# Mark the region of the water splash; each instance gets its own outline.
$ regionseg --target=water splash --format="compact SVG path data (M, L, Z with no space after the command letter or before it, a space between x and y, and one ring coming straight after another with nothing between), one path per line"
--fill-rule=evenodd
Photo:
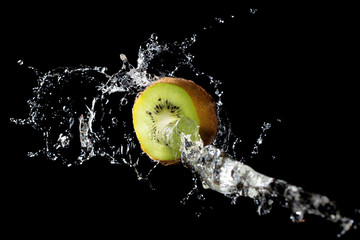
M254 145L253 149L251 153L253 155L255 155L259 153L259 144L260 146L263 142L265 136L266 138L266 131L270 129L271 127L271 123L264 122L262 126L261 125L261 130L262 130Z
M340 237L353 227L355 229L360 225L352 219L345 216L342 216L334 201L332 201L326 196L315 193L310 193L305 191L300 187L290 184L283 180L273 178L259 173L247 165L234 159L223 151L211 145L203 146L202 142L195 142L191 141L189 136L183 134L181 147L182 151L181 161L187 167L191 169L199 175L204 188L213 190L232 198L232 203L235 203L238 197L248 197L253 199L258 205L258 215L268 214L271 210L274 204L278 204L292 211L290 219L294 222L303 222L306 214L311 215L315 215L337 224L341 227L341 231L338 236Z
M211 189L230 197L234 205L239 197L250 197L257 205L259 215L268 214L275 204L291 209L291 219L295 222L302 222L306 214L316 215L341 226L340 236L352 228L357 228L358 224L350 218L341 215L334 202L322 195L306 192L302 188L257 172L249 166L244 164L247 161L236 161L237 155L237 145L243 141L232 132L231 123L223 110L223 93L221 80L215 78L196 68L193 63L194 56L187 50L198 40L195 34L181 42L162 43L154 33L139 49L136 67L132 65L124 54L119 54L122 65L119 71L112 75L108 74L106 67L96 66L61 67L43 73L33 67L29 67L38 78L37 86L33 88L33 97L27 102L30 110L27 118L20 119L10 118L11 122L21 125L29 125L39 133L44 140L39 150L28 153L29 158L42 155L51 160L62 161L66 166L79 165L95 157L103 157L113 164L120 164L133 168L139 180L148 180L152 172L160 164L151 160L141 161L140 148L133 131L131 120L131 104L139 92L144 90L150 83L163 76L186 76L204 86L215 99L219 118L219 132L213 144L204 148L200 142L192 142L184 136L182 143L182 164L194 170L193 187L181 202L186 203L190 197L194 196L201 201L205 199L197 183L198 175L204 189ZM273 125L265 121L261 127L261 132L254 145L252 155L258 154L259 146L263 144L267 132ZM27 67L20 59L17 63L22 67ZM218 24L225 20L218 18ZM200 211L195 215L201 215Z
M196 34L180 42L168 43L160 43L156 34L152 34L149 39L140 46L138 54L137 66L133 66L128 60L125 54L120 54L121 66L119 71L111 75L107 73L107 67L98 66L59 67L46 72L42 72L31 66L27 66L22 60L17 61L20 66L31 70L37 77L37 86L33 88L33 97L27 101L29 108L29 115L25 118L10 118L11 122L21 125L29 125L41 135L43 140L39 149L28 153L28 157L36 157L42 155L51 160L59 161L69 166L82 164L95 157L104 157L112 164L126 164L134 169L139 179L145 179L157 163L151 161L151 166L146 166L143 173L138 170L139 165L146 165L143 160L139 162L139 145L133 132L131 112L132 103L139 92L143 91L149 84L162 76L174 76L186 72L190 73L195 77L202 78L203 82L211 82L208 89L215 98L219 107L218 112L221 116L221 96L223 91L218 87L219 81L197 70L192 64L193 56L186 50L196 42ZM227 138L229 129L225 124L220 124L221 130L217 140L226 146L228 144L221 140Z

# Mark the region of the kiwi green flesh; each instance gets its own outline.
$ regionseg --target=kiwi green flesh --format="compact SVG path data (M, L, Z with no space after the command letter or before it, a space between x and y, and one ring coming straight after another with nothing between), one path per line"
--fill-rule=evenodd
M133 109L133 120L134 128L142 149L153 159L157 160L166 161L174 160L180 158L179 139L179 133L198 135L198 131L199 119L193 101L187 92L182 88L173 84L165 83L157 83L147 88L136 100Z

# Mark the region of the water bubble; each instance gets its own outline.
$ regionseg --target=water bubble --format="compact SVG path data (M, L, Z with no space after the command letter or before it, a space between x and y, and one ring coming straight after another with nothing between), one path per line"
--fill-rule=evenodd
M305 222L304 215L304 211L300 210L298 210L294 212L290 215L290 218L292 222L300 223L301 222Z
M65 105L63 107L63 111L66 112L70 111L69 110L69 107Z
M125 97L124 97L120 100L120 104L123 106L127 104L128 102L127 98Z
M118 119L115 117L112 118L112 122L115 126L118 122ZM122 145L121 146L122 148Z

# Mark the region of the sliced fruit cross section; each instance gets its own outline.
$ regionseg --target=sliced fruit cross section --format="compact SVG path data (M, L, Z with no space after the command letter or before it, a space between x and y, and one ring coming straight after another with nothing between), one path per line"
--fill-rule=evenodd
M153 159L168 163L176 162L180 157L180 133L190 134L195 141L198 137L199 133L205 144L209 144L215 137L217 130L217 119L214 102L210 95L202 88L191 81L183 79L169 78L161 78L145 89L136 100L133 109L133 120L134 128L142 149Z

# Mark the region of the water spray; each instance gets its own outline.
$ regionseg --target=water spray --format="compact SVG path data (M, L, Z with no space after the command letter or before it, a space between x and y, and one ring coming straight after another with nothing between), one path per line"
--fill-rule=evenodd
M281 207L289 208L292 212L291 219L295 222L303 222L305 214L320 216L327 220L338 224L341 228L340 236L349 230L358 227L359 223L355 223L353 219L342 216L335 203L325 196L319 194L306 192L300 187L290 184L283 180L272 178L258 172L249 166L233 158L225 152L210 144L205 145L199 132L202 122L198 125L197 115L193 115L191 120L182 110L182 98L170 99L175 95L183 95L184 100L189 96L193 99L197 99L199 95L193 95L192 91L181 91L176 87L181 86L177 81L186 86L185 82L194 83L183 79L173 79L161 87L164 81L160 79L147 88L138 98L134 105L133 112L135 131L142 146L148 145L147 141L156 143L150 147L141 147L152 159L156 155L155 159L167 165L170 159L170 164L177 163L179 158L181 163L199 175L204 188L213 190L236 200L239 197L248 197L258 202L258 213L268 213L271 209L273 204L278 203ZM180 111L176 113L167 105L160 105L161 99L167 99L166 103L174 102L180 106ZM211 97L204 104L214 108ZM151 119L150 123L152 127L146 127L147 118ZM170 155L158 154L163 151L169 151ZM147 104L148 109L140 106ZM201 87L193 85L191 89ZM207 123L214 120L207 118ZM155 115L163 116L155 119ZM190 101L184 107L192 104ZM148 111L154 109L153 113ZM205 114L199 111L198 114ZM143 110L143 114L138 112ZM155 102L152 106L151 101Z
M148 178L153 168L146 174L141 174L138 169L141 163L139 155L140 149L131 124L133 124L142 149L153 159L165 165L178 163L198 175L204 188L218 192L230 198L235 202L240 197L247 197L257 202L259 215L269 213L272 207L277 205L291 210L291 219L295 222L303 222L306 215L316 215L341 227L340 237L348 231L359 227L359 223L350 217L343 216L334 201L323 195L306 191L281 179L276 179L262 174L225 152L221 146L213 143L214 138L228 139L229 133L226 119L220 116L222 90L218 89L220 82L195 68L192 63L192 59L186 49L196 41L195 35L181 43L167 44L160 44L153 34L144 47L140 48L137 68L132 66L124 54L119 55L123 63L119 72L112 75L106 74L106 68L85 66L59 68L43 73L32 67L38 77L38 84L33 90L33 98L28 101L30 111L28 117L24 119L10 118L11 122L21 125L29 125L40 133L44 139L44 146L36 152L29 153L30 158L42 155L49 159L60 161L68 166L79 165L96 156L105 157L112 164L124 164L134 169L139 179ZM151 62L164 53L178 53L180 61L169 70L165 71L168 81L156 82L164 78L147 72ZM174 84L173 80L183 67L191 71L198 77L206 77L215 89L216 102L201 86L183 79L188 85ZM133 107L133 122L130 123L119 116L130 114L129 103L132 96L140 106ZM74 160L66 158L74 145L79 145L78 157ZM75 95L62 95L62 91L71 92L73 83L79 88ZM17 63L22 67L26 66L22 60ZM230 141L225 140L221 145L229 145ZM81 88L85 86L91 90L87 92ZM264 131L270 127L263 125ZM116 109L111 105L115 101ZM258 144L263 141L259 137ZM134 115L134 109L139 111Z

